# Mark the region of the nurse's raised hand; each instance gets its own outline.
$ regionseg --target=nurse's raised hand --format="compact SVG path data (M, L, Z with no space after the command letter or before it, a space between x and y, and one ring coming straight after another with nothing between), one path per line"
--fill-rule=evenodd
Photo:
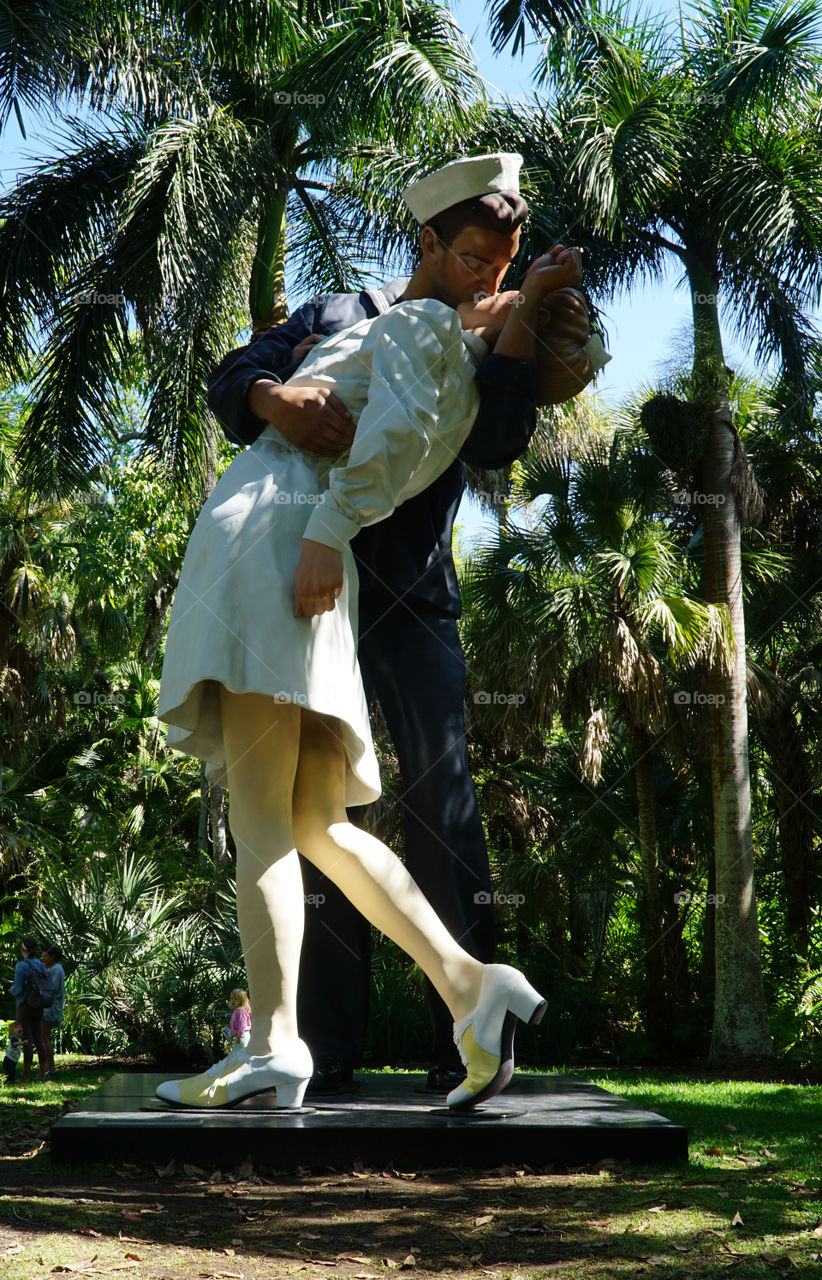
M334 609L336 600L342 590L343 580L343 565L341 553L336 549L309 539L303 539L300 559L294 577L294 616L312 617Z

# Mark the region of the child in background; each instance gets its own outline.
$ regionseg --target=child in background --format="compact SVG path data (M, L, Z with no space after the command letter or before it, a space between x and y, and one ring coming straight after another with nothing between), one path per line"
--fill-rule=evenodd
M251 1020L251 1008L247 991L238 987L231 992L229 1002L232 1012L229 1024L225 1030L232 1040L231 1048L247 1045L250 1036Z
M13 1084L15 1079L17 1065L25 1043L22 1025L18 1022L9 1024L8 1037L2 1068L6 1083Z

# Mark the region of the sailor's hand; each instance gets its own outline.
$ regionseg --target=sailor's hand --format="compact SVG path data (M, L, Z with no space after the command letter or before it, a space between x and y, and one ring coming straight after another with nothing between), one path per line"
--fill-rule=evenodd
M538 328L540 338L546 345L563 349L563 354L572 348L583 348L590 338L590 323L588 310L583 296L576 288L563 288L545 296L540 307Z
M569 400L578 394L593 380L594 372L585 348L590 336L590 325L587 307L581 294L576 289L564 289L546 297L540 312L540 321L545 313L549 318L537 330L538 356L539 404L556 404Z
M347 408L341 399L328 387L310 387L276 383L268 379L258 379L249 387L248 402L251 410L259 417L273 424L288 441L300 448L323 454L337 455L349 449L354 437L355 425Z
M336 600L341 593L343 582L343 565L341 552L332 547L304 538L300 559L294 576L294 592L295 616L312 617L334 609Z

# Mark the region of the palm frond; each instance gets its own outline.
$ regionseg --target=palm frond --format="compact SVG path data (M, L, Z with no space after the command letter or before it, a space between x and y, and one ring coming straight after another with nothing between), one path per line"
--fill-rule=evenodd
M753 349L756 358L763 362L776 355L781 363L781 375L795 397L809 407L814 391L811 364L812 353L819 341L819 335L807 313L805 296L791 285L790 278L773 271L771 261L761 259L756 247L749 247L735 259L725 258L723 266L725 287L724 297L739 329Z
M444 7L429 0L350 0L344 13L315 29L303 54L289 65L275 88L291 95L296 105L299 92L308 98L319 93L323 101L301 105L306 121L335 126L338 143L352 142L359 136L388 131L393 138L413 142L421 116L431 110L447 120L451 130L463 126L472 102L483 94L471 48L453 17Z
M805 306L818 305L822 296L822 275L819 270L819 247L822 242L822 148L801 116L788 127L760 122L740 130L733 153L723 156L718 169L706 179L706 197L712 205L722 248L732 263L747 242L755 244L758 258L769 265L770 274L787 282L793 294L805 293Z
M87 475L107 458L106 438L114 434L118 411L117 386L129 354L128 320L125 296L121 292L120 276L109 254L102 255L74 282L76 292L66 299L49 334L49 342L37 369L32 394L33 406L22 430L18 453L21 480L28 488L62 494L75 487L85 487Z
M490 40L494 53L502 53L510 43L513 56L524 52L528 32L538 38L561 27L577 18L586 9L586 0L490 0L488 16Z
M113 231L115 202L124 190L144 150L145 140L133 132L130 122L121 117L122 132L78 121L58 139L59 154L22 179L0 201L0 260L3 264L0 294L0 365L12 376L24 376L38 334L34 325L48 326L66 282L83 269Z
M45 102L55 99L69 83L69 69L75 48L88 17L88 5L70 0L15 0L14 4L3 4L0 8L0 133L5 126L10 113L14 110L25 138L21 107L35 111Z
M590 226L608 236L619 236L623 223L643 225L673 185L679 168L679 129L670 112L669 101L676 80L641 67L610 65L605 68L579 103L574 121L577 149L569 167L569 175L579 193Z
M787 0L774 4L759 0L699 0L694 4L697 26L691 60L699 75L701 94L721 99L724 116L741 113L755 105L779 102L788 93L818 83L820 62L819 47L820 12L817 0Z

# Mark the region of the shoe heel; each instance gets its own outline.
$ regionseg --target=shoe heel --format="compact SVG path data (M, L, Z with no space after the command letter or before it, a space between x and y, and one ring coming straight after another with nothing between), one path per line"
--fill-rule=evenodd
M310 1079L310 1077L302 1080L294 1080L287 1082L277 1083L276 1088L277 1108L298 1108L302 1106L304 1095Z
M547 1002L528 982L520 972L517 971L517 980L512 988L508 1002L508 1007L522 1022L535 1025L540 1022L547 1008Z

